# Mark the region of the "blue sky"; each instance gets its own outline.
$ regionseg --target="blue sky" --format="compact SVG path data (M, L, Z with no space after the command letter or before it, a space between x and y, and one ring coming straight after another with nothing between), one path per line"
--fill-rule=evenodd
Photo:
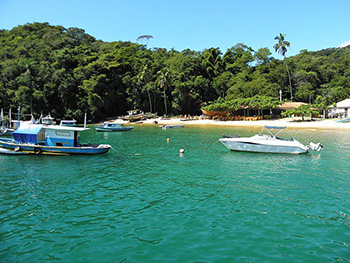
M350 40L350 0L259 0L175 0L171 1L165 0L66 0L0 0L0 28L9 30L16 26L34 22L47 22L52 25L60 25L66 28L73 27L83 28L88 34L104 41L128 41L135 42L140 35L152 35L153 39L148 40L148 48L166 48L181 51L188 48L192 50L201 51L207 48L218 47L223 53L229 48L238 43L243 43L257 50L263 47L268 47L273 53L274 37L282 33L286 34L286 40L291 42L291 48L287 51L287 56L295 55L304 49L315 51L338 46ZM275 58L280 56L274 53Z

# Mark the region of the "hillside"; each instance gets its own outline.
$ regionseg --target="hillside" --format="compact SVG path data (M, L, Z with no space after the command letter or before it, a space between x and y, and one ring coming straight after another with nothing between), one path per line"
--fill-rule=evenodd
M290 99L289 82L284 61L274 59L269 48L263 47L256 51L243 44L233 44L232 48L223 52L218 48L209 48L202 51L185 50L179 51L159 48L151 50L140 44L128 42L103 42L85 33L83 29L49 25L48 23L35 23L19 26L10 30L0 30L0 107L6 109L15 109L20 105L24 113L49 113L57 118L74 118L82 121L84 112L88 112L90 119L99 120L109 117L124 114L131 109L141 109L146 112L152 111L161 114L199 114L202 106L219 98L248 98L258 95L279 98L279 91L282 90L284 99ZM315 52L303 51L293 57L286 57L291 74L294 100L313 103L322 100L329 104L350 97L350 47L339 49L328 49Z

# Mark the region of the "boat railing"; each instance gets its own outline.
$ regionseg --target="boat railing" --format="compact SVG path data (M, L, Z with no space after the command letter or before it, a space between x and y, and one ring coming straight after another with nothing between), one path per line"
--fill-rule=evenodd
M239 138L242 136L238 135L230 135L222 134L222 137L225 138Z

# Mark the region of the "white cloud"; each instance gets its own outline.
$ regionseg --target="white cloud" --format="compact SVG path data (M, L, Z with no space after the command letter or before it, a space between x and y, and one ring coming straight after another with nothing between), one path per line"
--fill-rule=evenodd
M350 40L348 41L347 41L343 43L339 46L337 47L341 48L345 47L349 45L350 45Z

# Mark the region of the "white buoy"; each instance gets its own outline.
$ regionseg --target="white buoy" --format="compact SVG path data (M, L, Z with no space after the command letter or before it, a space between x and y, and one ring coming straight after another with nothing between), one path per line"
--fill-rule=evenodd
M184 149L180 149L179 151L180 153L184 153Z

